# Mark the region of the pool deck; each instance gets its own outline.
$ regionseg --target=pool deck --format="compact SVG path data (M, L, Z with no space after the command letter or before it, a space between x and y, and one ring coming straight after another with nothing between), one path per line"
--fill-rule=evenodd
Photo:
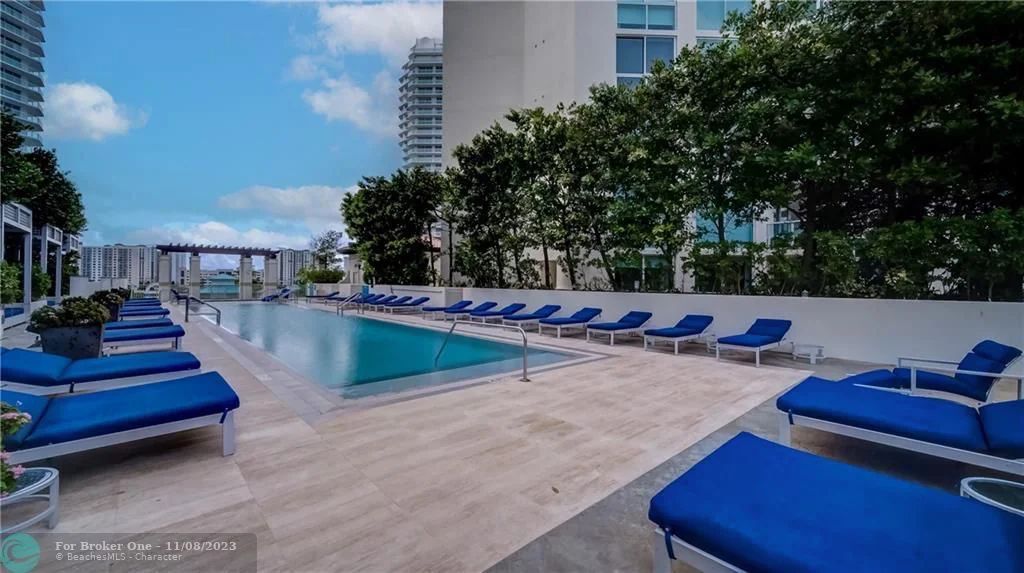
M61 470L61 518L57 532L252 532L258 537L259 571L480 571L496 565L498 570L648 570L644 513L651 492L743 426L766 435L771 398L808 375L811 366L773 355L755 369L750 356L719 362L695 345L677 357L668 352L643 352L635 341L614 346L531 334L529 342L602 353L601 359L531 374L532 382L518 382L515 376L405 400L352 402L327 393L254 346L204 320L184 324L182 312L172 305L172 318L187 329L182 348L198 355L205 370L218 370L239 393L237 453L221 457L219 428L206 428L46 461ZM825 373L864 370L868 365L829 360ZM5 346L28 339L15 329L4 334ZM861 447L862 457L872 458L877 449ZM424 325L418 316L392 319ZM798 431L793 438L799 447L807 438Z

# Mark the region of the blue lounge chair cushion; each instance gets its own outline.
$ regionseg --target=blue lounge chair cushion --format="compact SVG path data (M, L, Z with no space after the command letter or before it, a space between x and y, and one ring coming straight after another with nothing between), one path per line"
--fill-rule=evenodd
M123 309L120 313L121 317L130 316L166 316L169 314L169 310L161 308L155 308L151 309L142 309L138 310L132 309Z
M383 304L386 306L394 306L406 303L413 298L410 296L403 296L396 299L391 300L391 301Z
M775 342L782 340L793 324L790 320L776 319L768 319L758 318L747 331L746 334L773 337Z
M176 372L200 368L200 363L197 357L187 352L150 352L135 354L123 354L106 357L75 360L66 368L61 377L61 383L77 383Z
M184 329L179 325L172 326L116 330L104 333L104 343L110 343L145 340L151 340L173 338L178 338L185 335Z
M964 396L980 401L985 401L992 386L997 379L974 375L958 374L954 376L923 370L917 370L917 388L946 392ZM989 369L995 367L997 372L1002 371L1002 366L997 363L985 359L971 353L956 367L979 371L992 371ZM907 368L895 368L892 373L898 383L893 387L906 389L910 388L911 371Z
M688 543L743 570L770 573L818 572L841 573L892 571L916 573L948 572L1005 573L1024 571L1024 518L967 498L782 446L742 432L661 490L650 502L649 519Z
M1015 347L1002 344L992 340L983 340L972 349L972 352L980 356L1002 364L1004 368L1011 362L1021 356L1022 350Z
M467 300L463 300L449 306L434 306L424 307L423 310L427 312L455 311L463 309L471 305L473 301Z
M751 334L741 334L722 337L717 339L718 343L739 346L755 348L775 344L779 342L779 338L775 336Z
M470 315L476 317L495 317L508 315L512 315L525 307L525 304L515 303L502 308L498 310L488 310L471 312Z
M1024 459L1024 399L988 404L981 407L979 411L983 428L990 450L993 454L1013 459Z
M885 369L877 369L846 377L843 382L869 386L891 388L898 388L899 381L893 371Z
M3 438L4 449L10 451L19 449L22 443L45 412L51 398L46 396L38 396L7 390L3 391L3 401L12 405L22 412L29 414L31 420L12 435Z
M917 440L978 452L987 452L988 446L978 413L973 407L947 400L889 392L813 377L809 377L778 398L776 406L781 411Z
M598 323L588 325L588 328L609 331L624 329L630 329L639 327L652 317L652 313L639 311L631 311L615 322Z
M713 321L713 317L705 315L686 315L673 327L654 329L649 329L644 331L645 335L655 336L669 338L677 338L687 336L691 336L703 333Z
M413 300L400 304L393 304L388 306L401 307L414 307L419 306L429 301L429 297L419 297Z
M593 319L601 314L602 310L601 308L586 307L568 317L545 318L538 321L542 324L556 326L586 323Z
M123 302L123 306L139 306L154 305L158 306L162 303L158 299L154 298L148 298L144 299L130 299Z
M505 320L512 321L520 321L537 320L549 317L556 312L561 309L561 305L545 305L530 313L516 314L505 316Z
M61 376L65 369L74 361L58 355L16 348L14 349L5 349L0 360L0 379L5 381L42 386L53 386L61 384Z
M497 303L493 301L487 301L471 309L465 308L452 310L447 308L444 312L458 314L470 314L489 310L497 306Z
M154 319L150 319L123 321L111 322L105 323L104 328L106 330L116 330L128 328L144 328L158 326L169 326L174 323L168 318L156 318Z
M227 382L215 371L174 380L102 391L48 398L40 416L33 419L27 434L17 445L17 449L25 449L104 435L204 416L224 413L239 407L239 398ZM12 399L22 400L29 395L10 392Z

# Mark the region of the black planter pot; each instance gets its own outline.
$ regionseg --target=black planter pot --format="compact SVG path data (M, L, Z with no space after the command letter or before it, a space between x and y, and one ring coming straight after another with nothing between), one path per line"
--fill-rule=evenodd
M92 326L57 327L47 329L39 333L44 352L58 355L73 359L98 357L102 355L104 325Z
M120 315L121 305L103 305L107 308L110 315L110 321L118 321Z

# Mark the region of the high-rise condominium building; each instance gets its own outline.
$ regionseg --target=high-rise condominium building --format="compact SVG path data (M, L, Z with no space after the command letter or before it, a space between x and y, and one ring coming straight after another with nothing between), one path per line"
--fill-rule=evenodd
M45 8L42 0L4 0L0 5L0 71L0 104L5 111L15 116L28 129L23 133L26 146L40 146L40 139L43 95L42 90L44 83L42 75L44 69L42 64L44 36L42 31L44 26L43 12Z
M144 287L157 280L157 270L159 255L156 248L151 246L114 244L101 246L86 246L82 248L80 267L80 274L92 280L119 278L127 279L130 286L135 287Z
M279 269L280 276L279 279L281 286L290 286L294 285L297 273L302 269L313 265L313 255L311 250L303 250L283 249L278 253Z
M445 0L443 7L445 122L442 148L445 165L452 163L451 150L502 118L510 109L528 107L552 107L559 103L587 101L590 87L600 83L633 85L650 71L655 61L672 59L683 46L724 41L720 30L728 12L750 10L750 0L698 0L694 1L656 0L535 1L519 0L480 2L460 0Z
M399 107L400 129L400 143L404 158L404 168L409 169L420 166L432 171L439 171L442 166L442 101L443 85L442 42L438 39L425 37L418 39L410 50L408 60L403 67L403 73L400 79L400 103Z

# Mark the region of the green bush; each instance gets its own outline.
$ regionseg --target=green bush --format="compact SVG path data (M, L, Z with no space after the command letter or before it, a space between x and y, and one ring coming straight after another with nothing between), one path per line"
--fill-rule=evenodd
M5 304L22 302L23 294L21 287L21 272L19 268L13 264L4 261L0 261L0 302Z
M122 291L127 289L116 289L114 290L102 290L96 291L89 296L89 300L96 302L108 308L122 305L125 299L119 295L117 291Z
M70 297L63 300L60 306L52 307L44 307L32 313L28 330L32 332L40 332L49 328L83 326L92 326L101 325L110 320L110 315L107 309L100 303L81 297Z
M308 267L300 270L297 274L297 280L300 284L321 283L336 283L342 281L345 275L343 271L338 269L319 269Z
M39 300L46 297L52 285L52 278L44 271L40 265L34 263L32 270L32 300Z

